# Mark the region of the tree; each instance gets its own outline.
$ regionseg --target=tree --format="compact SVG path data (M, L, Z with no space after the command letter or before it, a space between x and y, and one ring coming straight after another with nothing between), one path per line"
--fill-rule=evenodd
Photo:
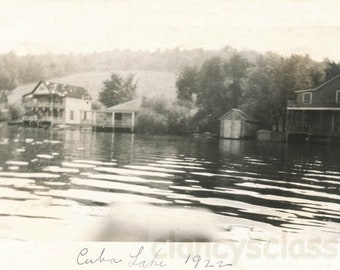
M285 127L287 100L291 98L295 98L294 91L304 89L312 88L318 86L324 79L324 72L322 64L314 61L307 56L292 55L288 59L272 53L268 53L260 57L255 65L248 73L246 85L246 90L243 102L243 107L250 111L259 119L268 122L273 125L278 129L281 125L283 131Z
M13 53L9 53L0 56L0 107L4 109L5 110L0 110L0 116L1 120L6 119L8 116L7 112L3 111L6 110L8 106L8 100L7 96L9 91L13 90L17 85L17 66L18 68L17 61L17 56Z
M20 62L20 66L18 75L19 79L19 81L24 83L33 82L39 81L49 77L48 75L49 67L46 67L44 64L45 61L40 57L38 56L29 55L21 57Z
M204 63L201 68L199 73L198 84L197 105L199 109L198 114L197 120L200 122L199 125L201 129L212 132L217 130L218 123L218 119L224 112L230 108L231 104L227 86L228 82L225 76L224 64L220 57L214 57Z
M242 58L240 54L235 53L230 59L229 61L225 63L224 68L226 73L226 77L227 77L230 83L228 89L230 93L230 98L232 107L234 108L238 108L240 104L241 98L243 94L243 82L246 77L248 70L248 68L250 64L246 59Z
M327 59L324 60L325 68L325 81L327 81L331 79L340 74L340 63L338 63L338 64L333 61L331 61Z
M18 82L17 73L18 64L17 63L17 56L13 53L9 53L0 56L0 90L12 90L16 87Z
M255 66L250 69L247 77L245 94L243 98L243 109L249 112L258 119L264 122L268 122L272 125L278 126L278 124L284 113L282 104L286 96L281 88L283 76L284 59L278 55L270 53L260 56L255 65Z
M194 97L194 95L196 95L198 91L197 78L198 80L198 71L196 67L186 67L179 75L176 81L177 93L177 98L181 101L193 101Z
M243 93L243 86L250 63L238 53L235 53L225 60L220 57L213 57L204 62L202 66L198 69L195 67L188 67L181 72L176 82L177 90L177 97L181 104L185 105L184 101L194 103L198 109L197 115L195 117L197 126L202 130L214 132L218 129L219 119L224 113L230 109L239 107Z
M137 84L134 80L134 75L130 74L125 78L121 77L118 73L113 73L110 78L110 79L103 82L104 86L102 90L99 94L98 100L103 104L108 107L110 107L133 99L136 93Z

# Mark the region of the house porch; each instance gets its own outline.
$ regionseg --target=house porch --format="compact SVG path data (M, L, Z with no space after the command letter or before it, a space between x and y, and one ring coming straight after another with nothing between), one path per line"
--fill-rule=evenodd
M296 109L289 109L287 113L286 132L288 141L289 141L289 137L293 137L298 140L305 140L307 137L310 141L325 138L329 140L336 140L340 139L340 110L334 109L323 110L321 109L310 110Z
M128 131L132 132L134 131L135 119L135 112L123 112L97 111L94 113L93 122L93 130L96 131Z
M23 116L23 126L30 127L38 127L42 126L44 127L46 126L51 127L55 125L65 124L64 123L64 109L56 108L38 108L36 107L31 109L31 111L26 112Z

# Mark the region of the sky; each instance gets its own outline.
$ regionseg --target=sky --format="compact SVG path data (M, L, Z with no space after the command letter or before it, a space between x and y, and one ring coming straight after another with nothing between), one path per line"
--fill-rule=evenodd
M340 1L336 0L198 0L0 0L0 53L14 51L21 55L47 53L78 53L97 52L118 49L145 50L154 51L174 48L187 49L201 48L206 49L220 49L228 45L239 50L255 50L260 52L273 51L284 55L297 54L308 54L317 61L326 58L340 62Z

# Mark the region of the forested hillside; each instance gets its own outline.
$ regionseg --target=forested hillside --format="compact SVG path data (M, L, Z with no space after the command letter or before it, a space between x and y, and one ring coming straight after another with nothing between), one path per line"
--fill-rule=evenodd
M137 82L137 96L148 96L150 97L158 95L173 99L176 97L176 85L175 85L177 73L173 72L159 71L125 70L114 70L123 76L130 74L135 74L135 78ZM54 82L76 85L84 87L89 91L94 101L98 99L98 94L101 90L103 86L103 81L107 80L110 76L111 72L107 71L94 71L90 72L86 72L48 79ZM34 81L33 83L24 84L17 87L9 93L8 97L9 103L15 103L20 101L22 95L32 90L38 81Z
M147 51L115 50L106 52L82 54L54 54L28 55L22 56L18 55L14 52L0 55L0 91L10 91L16 89L9 94L9 103L18 101L23 93L31 90L35 83L41 80L47 80L83 86L89 89L94 100L98 98L98 93L102 87L102 82L108 78L114 72L124 75L131 73L136 75L137 83L137 94L150 96L166 94L170 99L176 96L175 82L177 74L186 66L198 66L208 59L214 56L218 56L228 60L236 50L230 47L226 47L221 50L205 50L201 49L189 50L174 49L170 50L149 52ZM240 52L248 59L255 59L257 54L254 52Z
M54 54L28 55L22 56L18 55L14 52L0 55L0 90L10 90L15 88L16 86L40 80L55 78L78 73L97 71L105 71L112 72L126 70L170 71L178 71L189 65L199 65L208 59L214 56L219 56L223 58L228 58L235 50L229 47L220 50L212 51L200 49L190 50L181 50L177 49L151 52L143 51L117 50L97 53L79 54ZM251 57L257 54L250 52L243 52Z

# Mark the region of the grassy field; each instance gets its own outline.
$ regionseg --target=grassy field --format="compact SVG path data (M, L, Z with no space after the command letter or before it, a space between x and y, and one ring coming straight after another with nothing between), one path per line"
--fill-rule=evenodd
M172 99L176 97L176 88L175 83L177 75L175 73L158 71L114 71L124 76L130 73L134 74L137 81L137 96L165 96L168 98ZM58 78L55 78L48 80L54 82L80 86L85 87L91 95L93 101L97 100L99 91L100 92L103 85L103 81L109 79L111 72L88 72L86 73L80 73ZM32 91L38 82L19 86L11 92L8 98L10 104L20 102L22 95Z

